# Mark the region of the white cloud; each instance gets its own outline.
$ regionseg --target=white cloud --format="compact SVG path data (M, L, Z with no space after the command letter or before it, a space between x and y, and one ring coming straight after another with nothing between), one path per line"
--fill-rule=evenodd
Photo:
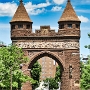
M28 14L35 15L37 15L44 12L45 10L45 8L41 8L43 9L34 9L29 11L28 9Z
M30 8L34 9L39 8L43 8L49 6L51 4L49 2L37 4L34 4L33 6L32 2L29 2L25 4L26 9L32 9Z
M16 3L12 3L8 2L9 3L0 3L0 16L13 16L14 12L15 13L17 6L17 4Z
M55 2L53 3L59 4L63 4L65 0L52 0Z
M78 11L76 12L86 13L90 13L90 10L88 9L84 9L86 10L82 9L84 10L79 9L75 11Z
M88 18L81 15L82 16L78 16L78 18L82 21L80 22L85 22L85 23L89 21L89 19Z
M48 2L45 3L35 4L33 6L32 2L29 2L25 4L25 8L26 8L28 13L32 15L36 15L41 13L45 11L45 7L52 5Z
M40 13L44 12L45 8L46 7L50 5L49 1L47 0L46 1L46 3L34 4L30 3L32 2L25 3L25 7L28 13L34 15L40 14ZM0 16L13 16L18 6L16 3L12 2L13 3L8 2L6 3L0 3Z
M58 6L54 6L54 8L53 6L51 10L54 11L60 11L62 7Z

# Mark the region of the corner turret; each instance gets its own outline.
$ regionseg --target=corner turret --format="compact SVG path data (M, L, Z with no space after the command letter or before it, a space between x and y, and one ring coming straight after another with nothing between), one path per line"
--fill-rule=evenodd
M20 3L11 21L10 20L11 28L11 32L19 32L18 34L19 34L28 30L30 34L31 31L32 33L32 25L33 23L29 17L29 16L25 8L22 0L20 0ZM12 35L14 33L11 33L11 36L11 37L14 36L16 35Z
M59 26L59 29L64 30L62 29L66 30L75 29L77 30L80 29L80 24L81 22L75 12L71 4L70 0L67 0L67 3L66 8L65 8L63 13L61 17L58 22Z

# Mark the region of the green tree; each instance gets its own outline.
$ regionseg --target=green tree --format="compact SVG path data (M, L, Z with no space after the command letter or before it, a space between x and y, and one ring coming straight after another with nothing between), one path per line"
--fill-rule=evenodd
M89 90L90 88L90 55L88 55L88 61L87 59L86 63L81 63L81 81L80 79L81 83L80 81L81 85L81 89L84 90ZM90 45L85 45L85 49L86 48L90 50ZM90 34L88 34L89 39L90 38Z
M55 78L46 78L46 80L43 80L45 81L43 82L47 84L45 84L44 85L44 86L48 86L47 85L48 82L49 88L49 90L52 89L50 90L57 89L59 88L58 83L59 81L60 83L60 79L61 73L60 74L61 70L60 72L60 66L58 66L57 65L56 70Z
M56 69L55 80L58 82L60 82L60 78L61 74L60 66L57 66Z
M32 66L31 73L31 77L37 82L33 84L32 85L33 90L34 89L38 87L39 85L40 78L41 72L41 65L37 62L33 64L35 65Z
M86 90L90 89L90 59L84 64L83 65L81 76L81 88L82 90Z
M17 47L13 45L11 45L9 46L0 48L0 87L5 88L7 90L13 90L11 89L15 90L13 89L16 88L20 87L21 88L22 83L27 81L27 80L32 82L33 84L34 82L34 80L27 76L23 74L21 70L20 69L20 64L22 63L26 63L28 61L27 57L25 57L23 52L22 49Z
M90 50L90 45L85 45L85 49L86 48ZM90 37L90 32L88 35L89 39Z
M56 78L46 78L46 80L44 80L44 86L48 86L49 88L49 90L58 89L59 88L58 83L55 79Z
M80 78L82 76L83 72L84 65L83 61L80 61Z
M0 45L4 45L6 44L2 41L0 41Z

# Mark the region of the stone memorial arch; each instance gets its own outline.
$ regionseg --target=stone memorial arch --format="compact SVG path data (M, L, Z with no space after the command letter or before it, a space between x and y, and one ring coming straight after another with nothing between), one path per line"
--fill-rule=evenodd
M20 0L20 3L11 21L10 20L11 28L11 37L12 43L23 49L24 52L30 59L29 63L25 63L27 64L23 65L22 70L23 70L25 74L30 75L30 73L29 71L25 71L26 69L31 69L33 64L40 58L46 56L47 56L55 60L61 67L62 72L61 79L61 89L59 90L80 90L80 53L79 48L80 30L80 24L81 22L77 16L71 4L70 0L67 0L67 4L61 17L58 22L59 28L58 27L58 32L55 32L55 30L50 28L50 26L40 26L40 28L39 30L35 30L35 33L33 33L32 29L32 25L33 23L29 17L23 4L22 0ZM22 90L32 90L30 83L29 84L28 82L23 85Z

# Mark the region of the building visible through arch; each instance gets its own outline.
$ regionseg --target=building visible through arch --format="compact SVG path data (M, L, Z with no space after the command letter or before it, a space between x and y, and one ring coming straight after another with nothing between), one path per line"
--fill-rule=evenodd
M31 69L33 64L40 58L44 56L48 56L48 57L52 58L57 61L57 63L61 66L62 70L61 81L61 89L59 90L80 90L80 59L79 52L80 54L79 48L80 30L80 24L81 22L77 16L71 4L70 0L67 0L67 4L61 17L58 22L59 25L58 32L55 32L55 30L51 29L50 26L40 26L40 30L36 30L34 34L34 32L32 32L32 25L33 23L29 17L23 4L22 0L20 0L20 3L10 23L11 25L11 37L12 43L23 49L24 52L30 59L29 63L24 65L22 68L22 70L29 69L27 68ZM29 82L28 82L23 85L22 90L32 90L31 86ZM30 75L30 72L28 71L26 71L25 74Z
M55 78L56 70L58 66L58 64L55 60L50 57L46 56L43 57L38 60L38 62L41 66L40 80L41 81L45 80L47 78Z

